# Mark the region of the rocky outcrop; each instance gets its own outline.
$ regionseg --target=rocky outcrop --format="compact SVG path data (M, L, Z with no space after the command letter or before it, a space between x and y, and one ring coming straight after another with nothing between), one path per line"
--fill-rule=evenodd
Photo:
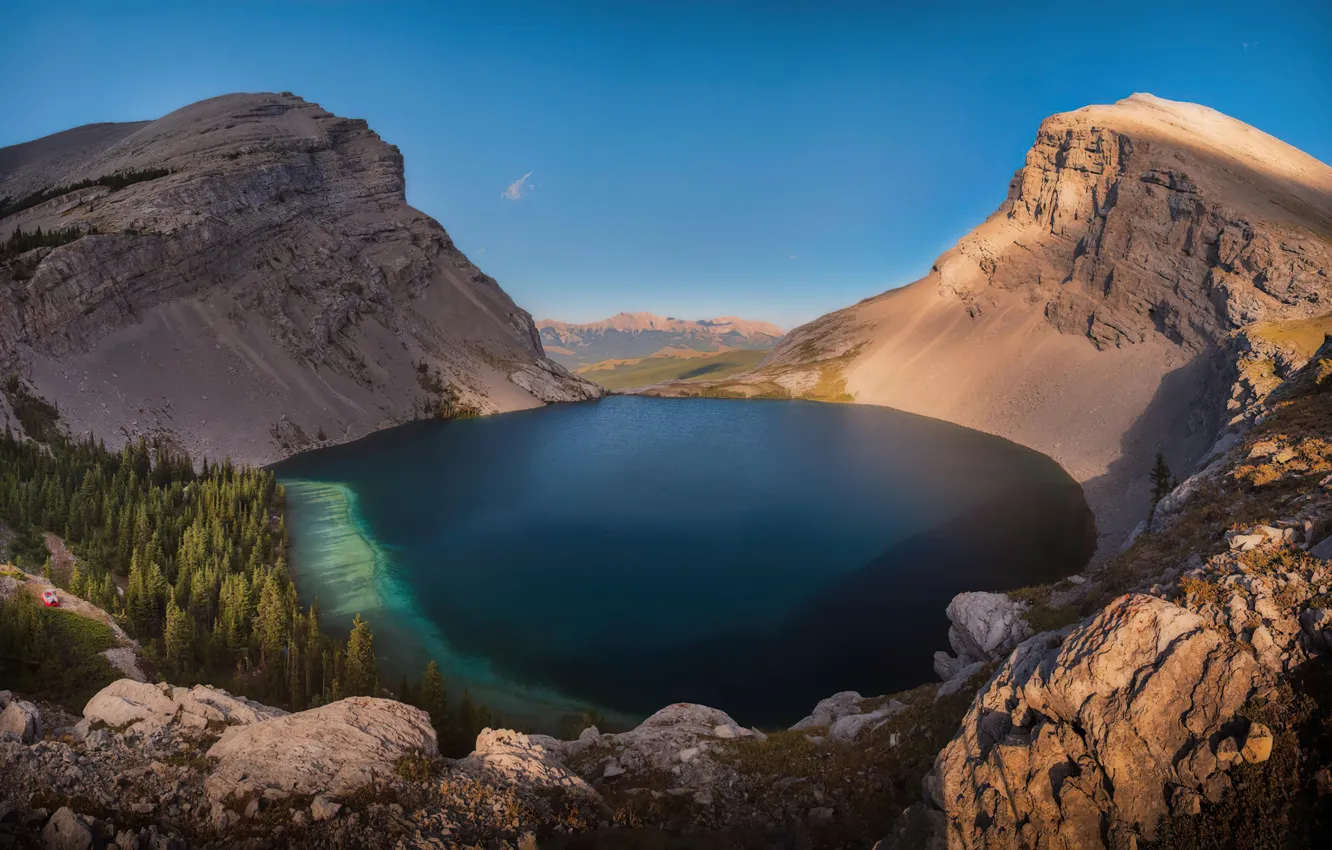
M860 715L862 711L861 704L865 697L855 691L844 691L819 701L810 714L790 727L794 732L830 726L845 717Z
M1158 840L1162 821L1195 818L1208 803L1213 814L1259 786L1259 773L1231 778L1238 765L1264 765L1280 742L1272 724L1286 723L1284 765L1317 759L1318 745L1300 743L1301 721L1289 719L1310 665L1327 665L1332 617L1326 613L1332 566L1316 552L1332 521L1332 459L1326 450L1332 433L1327 391L1332 342L1286 385L1294 390L1260 412L1251 431L1230 445L1205 484L1191 488L1138 544L1085 584L1133 580L1138 585L1077 624L1029 638L1016 647L976 698L952 741L941 752L924 784L924 799L901 820L887 847L1130 847L1140 840ZM1261 525L1239 526L1233 516L1254 511L1274 517ZM1193 549L1182 562L1162 562L1163 553L1178 555L1180 540ZM1280 829L1288 815L1277 809L1267 829Z
M1218 798L1227 780L1215 751L1236 723L1238 711L1265 677L1255 660L1192 612L1153 597L1137 595L1120 598L1089 622L1067 633L1048 633L1023 644L965 718L960 734L940 755L926 791L932 804L946 815L949 846L1036 847L1038 837L1076 847L1098 846L1106 833L1126 828L1152 838L1156 822L1167 810L1162 790L1171 785Z
M602 734L594 728L587 730L577 741L561 742L545 739L547 746L586 778L644 777L658 775L670 776L672 785L696 793L709 792L731 774L730 769L715 759L713 749L722 742L755 735L754 731L741 726L723 711L696 704L678 703L659 710L633 729L619 734Z
M955 596L947 607L946 612L951 624L948 635L955 657L938 650L934 656L934 670L945 682L961 675L971 676L977 669L976 665L998 660L1033 633L1024 616L1028 606L1004 594L980 592L967 592Z
M891 406L1004 436L1053 457L1083 485L1102 537L1102 557L1110 557L1150 505L1147 472L1159 447L1177 472L1188 473L1214 440L1222 422L1240 415L1304 360L1297 351L1280 361L1256 350L1251 370L1239 368L1250 346L1231 335L1262 322L1317 318L1332 298L1332 168L1247 125L1204 107L1137 94L1120 102L1052 116L1043 122L1001 208L937 260L922 280L825 316L790 332L756 371L712 385L692 383L679 392L830 398Z
M458 763L458 768L483 780L502 784L560 791L599 800L599 795L580 777L563 764L555 753L559 747L547 748L552 741L541 736L530 736L510 730L494 730L487 728L480 733L473 752Z
M352 697L320 707L251 724L229 727L208 751L208 757L218 761L206 780L207 793L215 803L259 794L266 797L321 794L334 800L393 775L399 759L408 755L437 756L437 739L428 716L421 710L390 700L367 697Z
M232 696L225 691L201 685L190 688L174 687L164 684L150 684L122 678L101 690L85 706L83 714L87 722L141 735L150 735L174 727L184 730L201 731L211 726L216 729L228 726L251 724L283 716L286 712L240 697Z
M866 700L858 692L846 691L822 700L816 705L812 713L790 727L792 731L809 731L821 741L825 732L827 740L835 744L850 745L863 733L875 730L906 707L896 699L869 709L865 707Z
M157 120L90 133L86 127L0 151L0 196L13 198L119 174L153 177L124 185L96 185L57 195L0 219L0 239L20 228L74 228L84 236L61 246L37 248L0 265L0 361L22 373L38 394L56 403L71 433L93 432L113 443L141 434L166 436L195 454L263 464L312 445L344 441L410 418L434 415L451 396L484 412L512 410L554 401L596 398L601 391L546 360L532 319L460 252L439 224L406 204L402 155L361 121L340 118L289 93L228 95L193 104Z

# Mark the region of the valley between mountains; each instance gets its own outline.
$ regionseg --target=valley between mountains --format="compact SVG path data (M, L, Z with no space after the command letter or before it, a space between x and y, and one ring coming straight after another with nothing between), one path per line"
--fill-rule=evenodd
M534 321L455 247L440 225L405 204L401 155L365 126L286 93L215 97L149 123L94 125L0 150L0 354L8 379L0 409L8 430L0 486L5 548L27 568L0 567L0 660L29 682L50 682L47 657L87 673L60 693L0 691L0 844L67 847L302 846L1069 848L1314 847L1332 828L1332 166L1206 107L1140 95L1047 118L999 207L918 280L788 331L727 318L694 323L635 313L584 326ZM375 667L367 631L332 642L287 578L281 496L268 472L216 464L222 456L251 466L418 418L462 418L603 396L589 376L660 360L725 356L753 358L722 377L703 373L635 388L653 396L809 400L893 407L995 434L1053 457L1082 485L1100 536L1090 567L1057 581L999 592L962 592L947 607L950 646L903 646L901 652L933 653L938 679L894 694L833 693L788 729L757 729L724 707L675 702L625 730L599 729L593 717L559 737L490 728L425 685L354 684ZM197 611L227 599L254 616L199 625L200 652L254 659L241 685L272 687L269 703L233 693L192 670L178 650ZM139 506L122 520L93 522L99 486ZM38 610L33 594L55 582L84 614ZM43 577L40 556L58 535L87 541ZM1150 482L1158 450L1178 477Z

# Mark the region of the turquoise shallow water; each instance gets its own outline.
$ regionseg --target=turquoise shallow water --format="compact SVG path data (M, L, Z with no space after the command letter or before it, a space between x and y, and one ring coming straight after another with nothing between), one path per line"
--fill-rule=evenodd
M931 652L947 646L943 607L959 590L1015 587L1071 573L1089 557L1094 536L1080 488L1050 459L995 437L883 408L791 402L617 398L480 419L409 424L347 445L297 456L274 467L286 488L296 581L306 601L318 598L331 626L345 628L357 611L372 622L388 681L438 659L457 693L461 685L519 725L556 729L562 717L593 708L624 724L673 701L712 703L750 724L789 723L838 689L880 693L929 680Z

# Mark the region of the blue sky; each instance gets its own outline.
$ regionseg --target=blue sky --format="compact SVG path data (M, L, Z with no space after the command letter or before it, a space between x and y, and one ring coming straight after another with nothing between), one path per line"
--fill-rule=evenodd
M0 27L0 146L85 123L154 118L195 100L232 91L291 90L341 115L362 118L405 153L409 202L440 220L463 250L536 317L588 321L622 310L644 310L691 318L727 314L771 320L788 327L921 276L934 258L996 207L1044 116L1140 91L1211 105L1332 162L1332 2L1240 2L902 3L656 0L433 3L95 3L6 1Z

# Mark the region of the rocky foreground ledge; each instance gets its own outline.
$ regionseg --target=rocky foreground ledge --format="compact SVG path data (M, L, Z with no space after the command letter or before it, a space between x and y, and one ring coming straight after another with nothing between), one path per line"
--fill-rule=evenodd
M932 742L931 753L946 739L946 731L929 732L938 687L932 686L896 699L872 699L848 691L822 701L792 729L770 735L743 726L721 710L685 703L668 706L624 734L604 734L592 726L572 741L486 728L468 758L440 759L429 717L420 710L389 699L353 697L292 715L205 685L186 688L121 679L89 699L80 719L0 691L0 845L75 848L283 847L290 846L550 847L578 833L607 834L650 826L724 842L715 846L840 846L870 826L860 796L892 797L871 770L845 772L848 766L905 746L908 735ZM952 724L963 704L952 700Z

